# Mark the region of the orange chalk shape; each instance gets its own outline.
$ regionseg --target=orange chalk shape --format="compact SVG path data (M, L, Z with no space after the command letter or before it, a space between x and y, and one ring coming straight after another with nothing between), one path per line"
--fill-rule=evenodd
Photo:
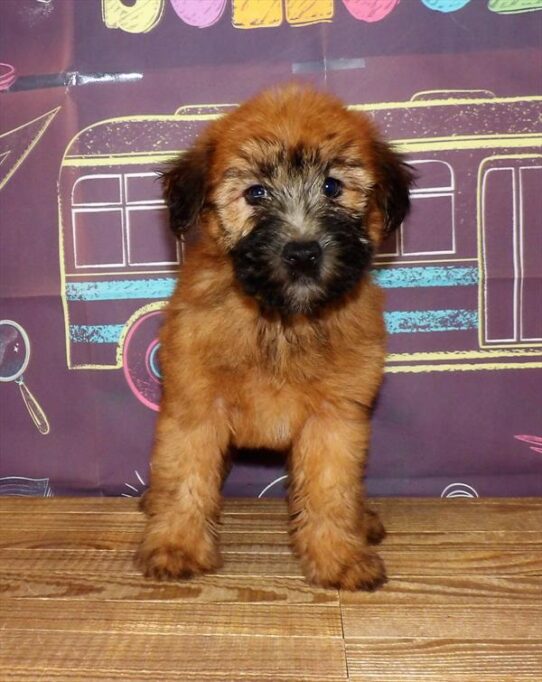
M286 0L286 18L289 23L295 25L307 25L322 22L331 21L334 15L334 0Z
M282 0L232 0L232 23L235 28L248 29L260 27L272 27L279 26L283 20Z

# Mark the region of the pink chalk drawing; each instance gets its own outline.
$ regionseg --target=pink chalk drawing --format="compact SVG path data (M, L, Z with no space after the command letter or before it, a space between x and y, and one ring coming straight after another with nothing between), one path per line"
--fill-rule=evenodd
M521 441L529 444L532 451L542 454L542 437L538 436L530 435L515 435L514 438Z
M343 0L343 3L351 15L356 19L370 23L379 21L384 18L399 4L400 0Z
M3 91L9 89L16 79L16 72L15 67L10 64L4 63L0 63L0 91Z
M178 17L188 25L200 28L205 28L211 26L220 20L225 10L227 0L170 0L171 5Z
M158 332L162 319L162 314L160 310L154 310L151 305L149 312L145 312L131 327L125 339L123 351L123 368L126 380L130 388L139 401L151 410L158 411L161 393L161 376L158 355L159 349Z

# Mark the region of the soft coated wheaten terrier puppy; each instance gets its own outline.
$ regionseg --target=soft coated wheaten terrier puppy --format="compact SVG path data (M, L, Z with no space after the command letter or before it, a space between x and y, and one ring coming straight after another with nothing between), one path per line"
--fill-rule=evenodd
M168 307L161 339L163 394L152 461L151 484L143 503L149 518L137 559L145 574L157 578L186 577L216 569L221 563L217 535L224 464L229 446L272 448L289 452L289 507L292 542L308 581L317 585L373 590L386 580L383 562L370 546L383 538L385 532L376 514L366 507L362 480L370 432L371 409L383 375L385 339L381 292L371 280L369 268L380 241L402 222L408 210L411 170L380 137L367 116L346 109L336 98L296 85L264 92L212 124L163 176L172 228L179 234L195 226L200 238L189 247L178 285Z

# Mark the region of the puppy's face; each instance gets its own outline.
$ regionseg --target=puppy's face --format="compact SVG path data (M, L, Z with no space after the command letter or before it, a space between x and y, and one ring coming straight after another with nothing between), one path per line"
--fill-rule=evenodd
M245 293L257 299L263 308L289 315L298 313L313 314L352 291L370 264L375 250L383 237L401 223L409 207L408 192L411 177L409 169L387 145L379 140L368 119L345 109L336 99L310 90L290 87L262 94L211 126L206 135L165 174L165 195L171 210L172 226L179 233L196 221L226 257L231 259L236 277Z

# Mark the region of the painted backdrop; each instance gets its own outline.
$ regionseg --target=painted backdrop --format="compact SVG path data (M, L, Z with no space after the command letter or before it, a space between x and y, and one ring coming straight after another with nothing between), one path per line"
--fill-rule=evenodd
M94 494L139 495L148 481L148 461L160 392L157 333L163 308L183 260L185 244L170 237L155 171L188 146L206 123L264 86L293 79L306 80L341 97L353 108L366 110L416 167L419 177L412 194L413 212L394 239L383 246L373 273L386 292L389 357L384 385L375 413L367 489L373 495L542 495L542 45L542 0L2 0L0 11L0 197L1 205L0 416L1 438L0 494ZM227 495L282 495L284 463L273 453L240 453L225 489Z

